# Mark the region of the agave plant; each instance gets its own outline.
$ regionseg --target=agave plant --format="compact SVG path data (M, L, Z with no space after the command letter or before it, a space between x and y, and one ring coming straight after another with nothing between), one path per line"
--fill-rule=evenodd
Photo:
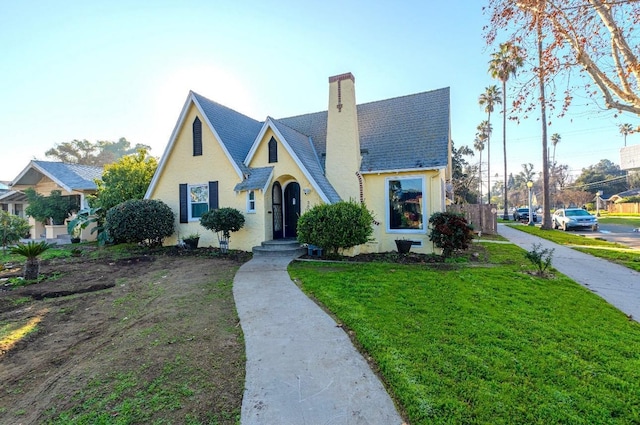
M20 255L26 257L26 261L24 271L24 280L37 280L39 275L39 267L40 263L38 257L40 255L53 246L45 241L39 242L30 241L26 244L20 244L10 249L10 253Z

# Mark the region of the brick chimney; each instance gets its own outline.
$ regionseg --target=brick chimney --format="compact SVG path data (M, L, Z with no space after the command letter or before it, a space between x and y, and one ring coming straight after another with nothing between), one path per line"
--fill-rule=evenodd
M358 125L358 120L355 96L355 77L350 73L337 75L329 78L329 99L327 129L325 172L326 176L343 200L347 201L351 199L357 201L359 197L359 183L356 174L360 169L361 158Z

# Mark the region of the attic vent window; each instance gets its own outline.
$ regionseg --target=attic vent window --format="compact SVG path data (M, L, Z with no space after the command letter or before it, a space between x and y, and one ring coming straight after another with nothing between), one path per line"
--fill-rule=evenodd
M269 155L268 162L271 163L276 163L278 162L277 141L272 137L268 143L268 157Z
M338 80L338 84L337 88L338 92L338 101L337 108L340 113L343 106L343 105L341 102L341 80Z
M193 123L193 156L201 156L203 151L202 148L202 126L201 121L197 116Z

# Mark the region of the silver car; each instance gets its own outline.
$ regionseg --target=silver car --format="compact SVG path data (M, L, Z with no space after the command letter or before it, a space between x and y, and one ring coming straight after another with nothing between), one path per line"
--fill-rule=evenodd
M597 218L586 211L587 210L576 208L570 208L566 209L557 209L552 216L552 225L555 230L559 228L565 231L572 228L589 228L594 231L598 230L598 225Z

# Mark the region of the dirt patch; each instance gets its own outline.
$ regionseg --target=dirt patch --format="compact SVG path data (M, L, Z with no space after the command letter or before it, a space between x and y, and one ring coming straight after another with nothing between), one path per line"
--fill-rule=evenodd
M193 423L236 423L240 410L244 380L244 345L232 295L232 279L239 265L250 257L246 253L223 257L205 249L194 253L168 250L118 259L91 259L80 257L53 260L42 264L41 271L47 278L40 283L10 290L0 290L0 335L34 326L30 333L0 347L0 423L37 424L57 420L59 424L71 422L71 418L85 417L84 423L153 423L185 423L185 417ZM11 269L0 273L1 277L17 272ZM136 400L134 407L126 400Z

